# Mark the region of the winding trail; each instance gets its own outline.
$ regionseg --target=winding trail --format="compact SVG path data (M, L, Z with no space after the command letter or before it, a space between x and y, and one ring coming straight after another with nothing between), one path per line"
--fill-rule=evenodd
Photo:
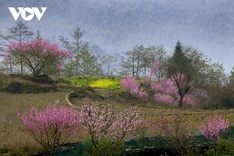
M71 103L70 98L71 93L68 93L65 98L66 98L66 102L68 106L78 109L81 109L81 107L76 106Z

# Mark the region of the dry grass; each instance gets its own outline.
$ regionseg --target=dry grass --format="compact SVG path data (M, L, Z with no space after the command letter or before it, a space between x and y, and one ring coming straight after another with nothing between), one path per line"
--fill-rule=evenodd
M232 126L233 124L234 126L234 109L214 110L207 110L196 108L186 108L182 109L178 108L163 106L159 104L146 102L137 103L116 102L108 100L102 100L104 101L99 101L100 104L108 105L112 107L113 107L119 111L123 111L125 109L129 107L133 107L137 106L139 110L141 116L148 118L149 118L155 122L159 119L158 118L159 114L166 114L170 115L177 114L181 114L185 115L188 126L189 127L193 127L195 128L203 122L210 116L214 116L219 114L223 114L225 118L229 120ZM74 104L75 105L79 107L83 106L83 99L76 99Z

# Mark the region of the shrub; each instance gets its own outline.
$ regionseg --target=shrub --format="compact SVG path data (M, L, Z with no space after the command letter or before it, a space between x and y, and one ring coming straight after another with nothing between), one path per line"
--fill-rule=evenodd
M93 101L89 99L85 99L84 104L84 105L81 112L82 112L84 118L83 123L82 122L84 128L91 137L92 142L93 146L93 154L96 155L120 155L123 150L123 142L125 138L134 132L140 122L139 115L137 109L138 108L133 108L125 109L124 111L117 113L115 109L111 108L108 108L108 107L104 105L100 105L96 102L93 102Z
M148 97L148 93L147 92L142 90L139 86L139 84L135 78L133 77L128 77L121 80L121 85L126 91L135 96L141 98L146 98Z
M220 94L220 100L219 104L222 104L220 105L226 108L234 108L234 90L231 88L227 87L223 87Z
M157 127L155 127L159 129L159 135L162 140L167 144L168 144L171 149L176 152L180 155L183 155L187 153L191 145L189 141L192 141L191 133L186 124L186 119L184 115L177 113L171 116L170 116L166 114L161 114L159 115L160 117L159 121L156 123Z
M227 130L230 125L229 121L222 116L224 115L218 115L220 116L210 117L208 118L207 122L202 123L201 126L198 126L199 131L208 139L213 141L218 142L218 139L219 141L221 137L221 133Z
M7 148L1 148L0 146L0 154L8 153L10 150Z
M77 131L80 123L81 123L82 119L81 114L77 115L77 111L71 108L65 106L61 107L55 106L57 105L53 105L47 107L41 111L38 110L34 108L31 108L30 111L25 113L21 115L19 115L20 120L24 123L23 124L26 128L26 130L30 132L35 140L41 145L42 145L48 155L53 155L58 148L59 147L66 141L68 140L71 135Z
M223 139L219 140L217 146L215 147L211 147L207 150L205 151L205 155L208 156L233 156L234 154L234 143L232 141L228 140L221 140Z

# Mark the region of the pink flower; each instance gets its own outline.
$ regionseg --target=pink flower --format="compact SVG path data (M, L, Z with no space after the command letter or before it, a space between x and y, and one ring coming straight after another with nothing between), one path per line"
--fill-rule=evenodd
M36 76L40 74L40 73L44 70L40 68L48 68L52 66L61 66L65 60L65 59L70 58L72 57L71 53L65 50L60 50L57 44L54 44L44 40L36 40L36 41L17 43L12 43L8 45L7 53L12 59L13 60L18 60L19 56L24 65L31 71L33 71L33 75Z
M24 123L23 124L26 128L32 135L36 141L42 145L48 152L54 152L56 151L52 151L57 148L67 140L72 134L76 133L80 125L81 121L83 121L82 116L82 114L77 112L77 111L69 107L63 106L64 107L59 107L55 105L51 105L53 106L49 106L44 109L40 111L34 108L31 108L29 112L26 112L20 115L19 116L20 120Z
M137 97L142 98L146 98L148 97L148 93L147 92L142 90L143 89L139 89L139 84L135 78L133 77L128 77L121 80L121 86L128 92Z
M220 133L226 131L230 125L229 121L222 116L224 115L220 115L213 117L209 117L207 121L207 122L202 123L201 126L198 126L198 129L202 134L203 135L208 139L211 140L218 142L219 139L221 138Z
M141 120L139 119L139 115L137 107L125 109L124 111L118 113L115 109L107 107L106 105L100 105L96 102L93 102L93 101L89 99L85 99L83 109L82 107L83 120L82 124L85 130L91 135L92 139L92 141L95 147L98 148L99 142L103 140L103 139L107 141L120 143L121 142L128 136L132 134L136 129L138 124L140 124Z

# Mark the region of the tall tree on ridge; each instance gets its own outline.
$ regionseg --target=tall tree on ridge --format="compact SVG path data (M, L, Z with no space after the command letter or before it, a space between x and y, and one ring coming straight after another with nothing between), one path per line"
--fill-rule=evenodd
M33 32L28 29L30 28L26 25L27 24L21 21L20 21L16 24L17 25L11 28L8 28L7 35L5 35L1 33L0 32L0 37L9 43L16 42L20 42L20 43L24 41L28 41L30 38L31 40L34 35L34 33ZM19 56L20 66L21 70L21 74L25 73L24 72L23 65L22 56ZM10 64L10 66L13 66L11 64ZM13 67L11 67L9 67L11 68Z
M75 75L78 76L79 74L80 61L81 53L80 54L81 49L89 48L88 47L88 42L85 42L80 39L84 36L84 31L78 26L74 28L72 33L70 34L71 38L72 39L65 38L67 37L60 36L59 40L62 42L66 49L72 53L73 55L73 56L70 61L67 68L69 68L68 75L69 76Z
M172 77L172 78L174 81L177 88L177 93L179 94L180 98L179 106L182 107L182 103L183 99L188 92L192 89L192 82L191 84L192 78L192 66L189 60L184 53L182 49L182 47L179 41L178 41L175 47L175 49L173 55L169 60L167 67L168 75L168 77Z

